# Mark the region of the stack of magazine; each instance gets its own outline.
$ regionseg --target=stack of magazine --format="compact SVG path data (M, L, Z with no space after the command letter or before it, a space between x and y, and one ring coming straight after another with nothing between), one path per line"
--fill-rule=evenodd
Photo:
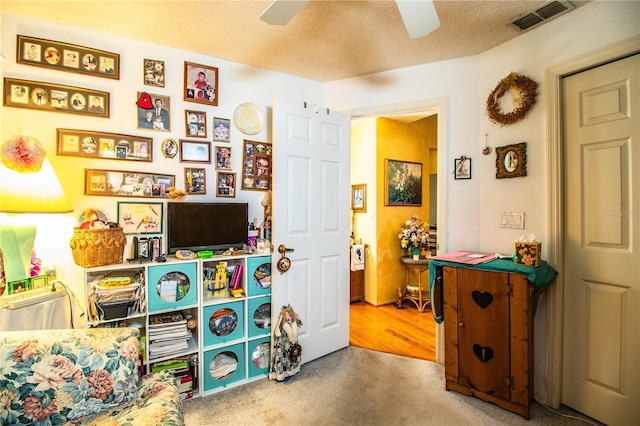
M191 366L194 365L191 358L195 355L190 356L186 356L171 358L167 360L155 363L151 367L151 372L157 372L165 370L171 371L175 378L178 385L178 389L181 399L184 400L192 398L194 389L197 385L193 382L196 382L196 376L195 378Z
M150 316L148 337L149 355L149 359L156 359L181 354L188 350L189 345L188 343L191 337L191 332L187 327L185 315L181 312L172 312L168 313L160 314Z

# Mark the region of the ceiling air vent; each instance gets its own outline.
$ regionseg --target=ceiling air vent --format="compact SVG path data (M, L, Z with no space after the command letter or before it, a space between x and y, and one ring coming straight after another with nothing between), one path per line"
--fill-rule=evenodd
M543 5L532 10L514 19L511 23L517 27L522 31L526 31L548 21L568 12L575 8L569 1L555 0L543 4Z

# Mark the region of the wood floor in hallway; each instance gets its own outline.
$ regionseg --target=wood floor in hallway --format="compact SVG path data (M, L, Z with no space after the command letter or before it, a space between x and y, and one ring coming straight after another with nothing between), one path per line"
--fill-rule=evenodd
M382 305L377 307L365 302L353 302L350 307L350 345L408 357L435 361L435 351L436 339L435 334L436 324L431 311L427 310L422 314L410 303L405 302L404 309L397 309L394 304Z

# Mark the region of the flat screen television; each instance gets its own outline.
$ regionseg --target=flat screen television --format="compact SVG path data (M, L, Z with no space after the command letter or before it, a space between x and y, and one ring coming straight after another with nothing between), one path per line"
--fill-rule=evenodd
M205 250L218 251L233 248L242 248L243 244L247 244L248 234L248 203L209 203L169 202L167 210L167 250L170 255L179 250L190 250L195 252Z

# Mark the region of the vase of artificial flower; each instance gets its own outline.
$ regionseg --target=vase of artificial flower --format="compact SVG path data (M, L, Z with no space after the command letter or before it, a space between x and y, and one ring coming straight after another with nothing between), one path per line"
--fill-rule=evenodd
M428 238L428 226L420 220L417 215L413 215L410 219L406 220L401 226L401 231L398 235L402 248L406 250L409 256L413 256L414 259L419 259L420 251L421 248L426 246Z

